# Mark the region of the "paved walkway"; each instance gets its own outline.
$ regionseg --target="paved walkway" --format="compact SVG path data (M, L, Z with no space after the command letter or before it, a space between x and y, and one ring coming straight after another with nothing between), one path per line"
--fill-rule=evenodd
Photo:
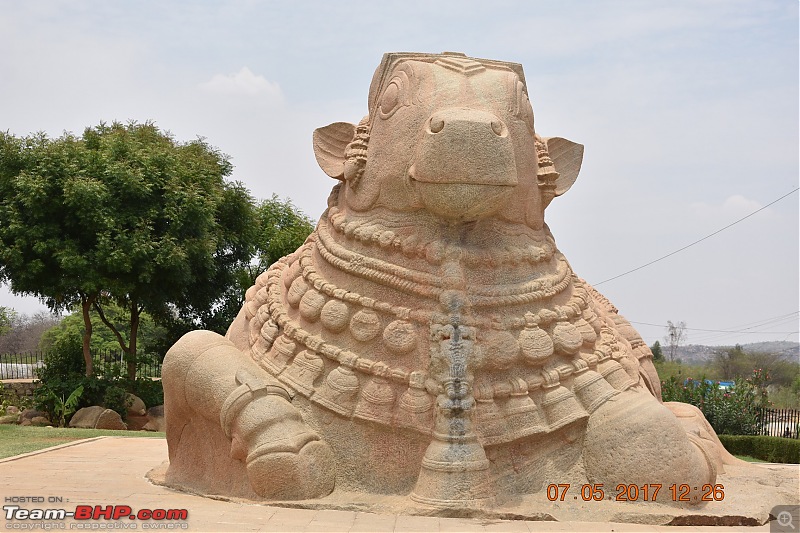
M679 527L608 523L478 520L374 514L361 512L304 510L220 501L182 493L150 484L144 475L167 459L167 445L164 439L100 437L0 460L0 496L4 500L3 531L78 530L83 529L123 531L127 529L151 529L153 525L190 531L349 532L648 532L745 531L750 533L771 531L768 525L757 527ZM30 511L36 508L75 510L77 506L128 506L135 512L145 509L187 509L188 515L185 521L94 520L43 520L7 519L9 505ZM30 501L31 496L42 500Z

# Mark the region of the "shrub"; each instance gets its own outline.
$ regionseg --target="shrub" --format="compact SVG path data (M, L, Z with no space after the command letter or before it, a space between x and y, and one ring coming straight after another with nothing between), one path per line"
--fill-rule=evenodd
M51 393L51 399L54 405L53 411L51 415L52 419L57 422L59 427L64 427L68 419L77 411L77 407L84 389L82 385L79 386L67 397L62 396L58 397Z
M82 348L82 340L80 335L76 334L67 336L61 338L51 346L44 358L44 366L37 371L38 378L44 382L55 380L60 377L64 378L75 375L80 376L84 375L85 371Z
M753 375L746 379L736 378L734 385L729 391L720 388L719 383L703 379L696 380L691 378L681 381L674 376L662 382L662 397L664 401L674 401L688 403L700 409L717 434L746 435L759 435L761 427L760 409L767 405L767 393L765 383L769 378L767 374L758 369L753 371Z
M127 417L127 411L133 400L129 398L125 389L115 385L108 385L105 389L102 405L108 409L111 409L117 412L124 421Z
M152 380L148 378L142 378L136 380L132 385L130 390L143 401L148 408L159 405L163 405L164 401L163 396L163 388L161 380Z
M163 404L163 390L160 382L142 378L131 381L125 377L125 370L119 365L110 365L102 375L85 376L82 349L82 340L79 335L72 335L60 339L54 343L44 359L45 365L39 372L40 386L34 391L34 403L38 409L47 412L51 420L56 421L63 415L63 401L69 398L73 392L81 386L83 391L77 400L74 410L94 405L102 405L119 413L122 418L126 418L128 405L127 390L137 395L150 407Z
M745 455L773 463L790 463L795 464L800 463L800 440L769 436L731 435L719 435L720 441L731 454Z

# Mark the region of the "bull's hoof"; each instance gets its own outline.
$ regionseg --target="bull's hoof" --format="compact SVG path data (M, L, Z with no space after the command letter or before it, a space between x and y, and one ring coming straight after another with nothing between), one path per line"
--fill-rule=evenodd
M247 465L248 478L254 491L261 497L272 500L294 500L313 499L326 496L332 492L335 484L335 460L330 447L323 441L316 440L308 443L297 453L287 452L272 452L248 458Z
M723 446L714 430L704 416L701 410L693 405L677 402L663 402L665 406L673 413L683 426L687 434L698 436L697 442L713 460L719 473L725 473L724 464L746 464L730 454Z

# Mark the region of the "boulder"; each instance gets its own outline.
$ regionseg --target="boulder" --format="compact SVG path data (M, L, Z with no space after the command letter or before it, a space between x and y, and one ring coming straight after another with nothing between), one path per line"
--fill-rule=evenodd
M6 409L6 414L8 415L15 414L19 414L20 410L17 406L9 405Z
M122 420L118 413L110 409L105 409L98 418L94 429L121 430L127 430L127 425Z
M35 409L27 408L22 411L21 416L23 420L30 420L36 417L46 417L47 413Z
M148 422L144 425L142 429L148 431L165 432L164 411L164 405L155 406L148 409L147 414Z
M20 419L20 414L18 413L5 414L7 415L0 416L0 424L15 424L19 423Z
M129 404L127 411L128 416L144 416L146 413L146 406L141 398L128 392L127 396Z
M99 406L92 406L78 410L73 416L69 423L69 427L93 429L100 429L121 430L128 429L119 414L112 410Z
M127 429L134 431L138 431L143 430L145 425L149 422L149 418L145 415L136 415L128 414L126 419Z
M69 427L93 429L100 415L104 410L106 409L100 406L93 406L80 409L73 415L68 425Z
M37 426L48 426L52 425L52 423L47 417L43 416L38 416L31 419L30 420L30 425Z

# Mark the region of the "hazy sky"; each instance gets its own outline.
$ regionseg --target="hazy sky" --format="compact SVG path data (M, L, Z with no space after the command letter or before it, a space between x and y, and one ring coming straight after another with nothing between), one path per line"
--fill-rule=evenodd
M546 217L559 246L579 275L596 284L673 252L766 205L798 187L798 2L791 0L518 1L285 2L257 1L204 2L0 1L0 129L22 136L40 130L57 137L65 130L77 133L102 121L151 120L183 141L200 136L232 157L235 179L244 182L258 199L275 194L290 199L312 218L319 218L333 182L315 164L311 141L312 129L337 121L357 122L365 113L369 81L383 53L389 51L462 51L472 56L519 62L524 66L539 134L565 137L585 145L584 166L574 188L551 204ZM725 344L772 340L798 340L798 196L796 192L737 225L667 259L598 287L638 329L648 343L663 337L666 320L687 322L689 343ZM0 288L0 304L28 313L44 308L34 299L19 299ZM728 334L698 330L747 331Z

